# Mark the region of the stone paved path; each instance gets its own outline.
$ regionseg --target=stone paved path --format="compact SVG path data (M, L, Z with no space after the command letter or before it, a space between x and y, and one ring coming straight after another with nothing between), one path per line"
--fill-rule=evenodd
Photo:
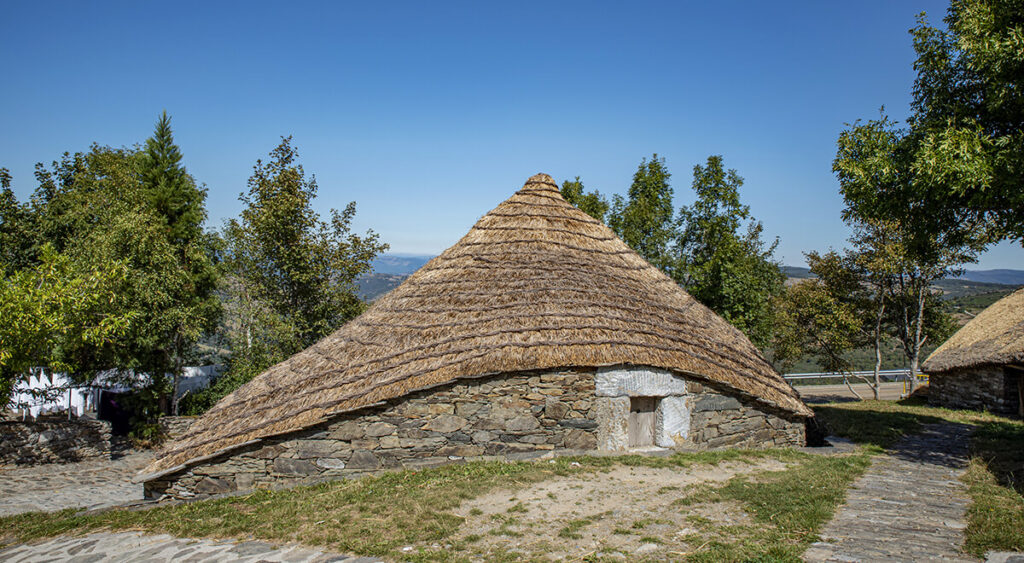
M135 532L99 533L76 537L60 537L33 544L24 544L0 549L0 561L7 563L23 563L49 561L62 561L72 563L115 562L162 562L173 561L177 563L212 562L299 562L322 563L331 562L364 563L379 562L376 558L351 557L319 551L300 546L276 546L268 543L252 541L236 543L224 540L204 540L176 538L168 535L145 535Z
M854 484L845 503L821 534L824 541L815 544L803 555L806 561L874 562L879 561L976 561L960 551L965 525L965 512L970 502L963 484L958 480L966 465L969 427L961 424L944 423L926 426L923 433L906 437L884 455L876 457L871 467Z
M131 478L152 458L152 452L131 452L117 459L100 459L64 464L51 464L32 466L20 466L0 468L0 517L31 511L51 511L73 507L97 508L142 499L142 484L131 484Z

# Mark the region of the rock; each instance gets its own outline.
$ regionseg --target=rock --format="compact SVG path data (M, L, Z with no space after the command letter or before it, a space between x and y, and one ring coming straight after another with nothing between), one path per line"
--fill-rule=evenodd
M226 480L210 477L206 477L199 481L195 488L196 493L201 494L220 494L232 491L235 487L232 483Z
M552 402L545 405L544 412L547 417L557 420L562 419L570 410L569 406L561 402Z
M371 437L375 437L388 436L394 433L396 429L395 425L382 422L377 422L366 427L365 431L365 435Z
M432 420L425 425L422 429L446 433L461 430L467 423L467 419L453 415L442 415Z
M508 431L519 432L534 430L540 427L538 420L532 416L519 416L506 422L505 427Z
M347 466L344 461L336 458L320 458L316 460L316 465L322 468L327 469L343 469Z
M304 476L318 474L319 470L314 464L308 461L304 460L285 458L280 457L274 460L273 466L274 472L289 475L299 475Z
M251 453L251 457L262 459L272 459L276 458L286 450L280 444L275 444L273 445L265 446Z
M483 455L485 449L481 446L471 445L456 445L452 446L447 446L437 450L436 455L441 456L470 457Z
M385 436L380 438L379 442L381 449L390 449L397 448L401 447L402 439L396 436Z
M659 544L649 543L644 543L635 550L635 554L645 554L654 552L659 550L660 548Z
M379 460L372 452L364 450L356 450L352 455L347 465L347 469L360 470L371 470L379 468L380 464Z
M355 421L346 421L336 427L330 434L332 438L339 440L354 440L364 437L365 433L361 425Z
M563 444L563 448L578 450L593 450L597 448L597 437L594 433L579 429L572 429L566 432Z
M435 415L446 414L450 414L454 413L454 406L450 404L438 403L433 403L435 404L430 404L428 409L429 413Z
M714 394L706 394L698 396L694 402L692 412L715 411L719 411L737 409L741 408L741 403L736 399L730 396Z
M558 422L559 426L577 429L593 429L598 427L598 424L594 421L587 419L583 419L581 418L577 419L566 419Z
M488 431L481 430L473 433L471 437L473 442L480 443L484 443L492 441L498 436L492 432Z

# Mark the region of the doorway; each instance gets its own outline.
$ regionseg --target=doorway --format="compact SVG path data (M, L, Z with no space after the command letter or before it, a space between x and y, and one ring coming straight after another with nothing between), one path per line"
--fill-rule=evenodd
M659 401L658 397L630 397L630 407L628 437L628 448L650 447L655 445L656 413Z

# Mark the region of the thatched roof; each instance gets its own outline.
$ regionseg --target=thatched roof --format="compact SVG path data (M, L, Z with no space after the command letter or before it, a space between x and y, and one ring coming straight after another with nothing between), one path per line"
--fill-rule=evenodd
M168 445L138 479L146 480L254 440L296 431L323 422L336 415L464 377L571 366L644 365L682 372L725 385L766 404L806 417L812 413L742 333L696 301L662 272L645 261L601 223L564 201L551 177L541 174L531 177L521 190L487 214L459 241L376 302L365 313L311 347L274 366L215 405L181 437Z
M985 365L1024 364L1024 287L988 307L965 325L930 355L922 367L923 371L933 373Z

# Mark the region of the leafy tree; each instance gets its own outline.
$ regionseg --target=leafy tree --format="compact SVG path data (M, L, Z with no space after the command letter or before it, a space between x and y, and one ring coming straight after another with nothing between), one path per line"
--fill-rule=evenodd
M311 205L318 188L314 177L307 179L290 137L286 137L271 153L268 163L258 159L248 183L249 190L239 196L245 207L239 220L229 220L224 233L226 247L224 263L227 275L229 341L232 353L228 372L207 395L193 399L193 409L200 410L247 381L269 366L314 343L363 311L365 305L356 294L355 278L370 270L373 258L388 247L371 231L361 236L351 232L351 224L356 211L355 202L350 202L342 212L332 210L330 223L322 221Z
M912 31L917 59L914 65L917 75L914 86L913 114L910 122L915 148L913 159L914 171L923 179L928 196L965 213L977 224L992 222L997 237L1014 239L1024 244L1024 132L1024 59L1021 55L1021 38L1024 34L1024 8L1019 0L953 0L945 18L948 32L929 26L923 13Z
M912 373L912 388L916 379L922 346L929 337L937 335L926 322L933 298L930 287L934 281L958 272L961 265L975 261L978 252L990 241L986 227L961 208L948 207L948 201L930 196L935 178L930 172L923 172L916 162L919 151L918 136L912 131L901 130L883 114L882 118L863 125L855 124L841 133L833 169L837 175L845 204L843 219L856 229L877 229L884 226L891 256L887 258L894 277L891 292L898 333Z
M57 253L51 245L43 245L38 266L22 269L0 282L0 332L0 405L8 406L13 391L19 382L27 380L32 368L42 367L49 372L64 372L73 382L88 383L94 378L96 366L82 361L81 349L103 348L129 331L135 313L123 307L118 289L128 272L122 263L114 262L96 270L85 272L77 271L68 257Z
M173 414L178 414L178 391L186 356L194 347L198 339L215 328L221 313L220 303L215 293L218 271L211 260L209 238L203 233L202 226L206 218L205 204L206 190L199 188L181 164L181 152L174 142L168 114L163 112L156 126L153 137L147 140L141 171L143 195L158 224L162 229L176 263L167 263L165 267L175 269L171 276L177 282L170 290L170 305L161 311L159 323L154 323L164 344L158 349L155 362L157 373L172 372L171 407Z
M564 199L589 215L599 221L604 222L610 206L606 198L596 191L584 193L584 186L578 175L572 182L567 180L563 182L560 192Z
M710 156L704 166L694 166L693 183L696 199L693 205L681 207L678 218L678 236L673 246L674 260L670 271L674 279L697 299L745 333L756 345L763 348L771 344L776 327L775 312L778 298L782 295L785 278L772 256L778 241L767 245L761 238L763 226L751 217L748 206L740 204L739 188L743 186L743 180L734 169L724 170L722 156Z
M669 248L675 236L674 213L672 200L673 192L669 182L671 175L666 168L664 159L659 159L655 153L650 160L643 159L634 176L626 198L615 194L608 220L608 225L619 237L651 264L664 270L669 269L670 263Z
M30 266L34 262L32 249L33 243L31 236L32 229L31 222L32 217L29 209L23 204L19 203L10 186L12 178L7 168L0 168L0 275L7 276L22 268Z

